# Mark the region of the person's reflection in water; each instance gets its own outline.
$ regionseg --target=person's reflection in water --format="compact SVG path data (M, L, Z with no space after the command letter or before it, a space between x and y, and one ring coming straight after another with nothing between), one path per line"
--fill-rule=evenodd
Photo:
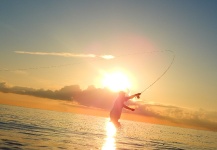
M115 142L116 128L113 123L112 123L108 121L106 125L106 132L107 138L106 136L105 142L102 148L102 150L115 150L116 148Z

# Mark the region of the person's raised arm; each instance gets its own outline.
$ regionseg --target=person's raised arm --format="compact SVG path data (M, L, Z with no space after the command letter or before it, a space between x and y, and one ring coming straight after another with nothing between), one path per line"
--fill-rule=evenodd
M129 110L134 111L135 109L129 107L124 104L123 106L124 108Z
M140 98L138 97L142 94L141 93L137 93L137 94L132 95L126 98L131 99L135 97Z

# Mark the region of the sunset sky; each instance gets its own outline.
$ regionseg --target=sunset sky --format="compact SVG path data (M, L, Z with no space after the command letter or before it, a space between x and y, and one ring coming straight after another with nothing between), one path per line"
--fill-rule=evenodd
M122 74L122 78L126 78L125 82L131 93L141 92L154 82L157 78L161 76L173 60L175 54L175 59L171 67L163 77L141 95L141 99L144 103L168 106L173 106L190 109L216 112L217 104L217 29L217 2L214 0L205 1L201 0L163 0L159 1L147 0L148 1L140 0L100 1L96 0L62 1L57 0L47 1L39 0L35 1L27 0L18 1L2 0L0 6L0 86L17 87L26 87L36 89L57 90L69 85L79 85L81 89L85 90L88 86L92 85L98 88L103 88L107 82L113 82L106 78L115 74ZM164 50L171 50L173 53Z

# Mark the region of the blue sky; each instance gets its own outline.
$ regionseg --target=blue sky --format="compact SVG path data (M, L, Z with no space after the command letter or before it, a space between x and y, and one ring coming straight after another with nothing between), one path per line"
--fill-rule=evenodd
M90 64L88 59L73 58L53 56L45 56L22 54L15 53L15 51L38 52L63 52L84 54L88 54L92 53L98 55L110 54L115 56L127 54L139 51L166 50L166 49L174 51L176 56L174 64L164 77L144 94L143 98L149 101L198 109L202 108L210 110L215 110L217 106L216 98L217 78L217 29L217 2L214 0L205 1L195 0L186 0L136 1L127 0L119 1L39 1L18 1L2 0L0 7L0 68L2 69L0 73L0 81L16 86L21 86L37 88L54 89L62 87L66 85L78 84L83 87L93 84L93 85L100 86L98 77L102 71L110 71L113 69L121 69L130 74L131 78L135 78L134 86L132 87L132 91L138 91L142 90L146 87L161 74L172 59L170 54L139 55L127 56L122 59L116 60L109 67L110 62L103 62ZM62 67L51 69L44 69L16 71L2 71L5 69L15 70L21 68L41 67L76 63L74 62L88 62L66 67ZM148 57L152 59L148 62Z

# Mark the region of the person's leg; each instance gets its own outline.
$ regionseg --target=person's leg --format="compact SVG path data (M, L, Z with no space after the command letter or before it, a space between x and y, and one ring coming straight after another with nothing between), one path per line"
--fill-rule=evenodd
M117 127L120 127L121 125L119 121L118 123L118 119L114 118L113 117L110 121Z
M120 127L121 126L120 122L118 122L119 119L116 114L112 113L110 113L110 120L116 127Z
M121 127L121 126L120 122L117 121L115 125L117 127Z

